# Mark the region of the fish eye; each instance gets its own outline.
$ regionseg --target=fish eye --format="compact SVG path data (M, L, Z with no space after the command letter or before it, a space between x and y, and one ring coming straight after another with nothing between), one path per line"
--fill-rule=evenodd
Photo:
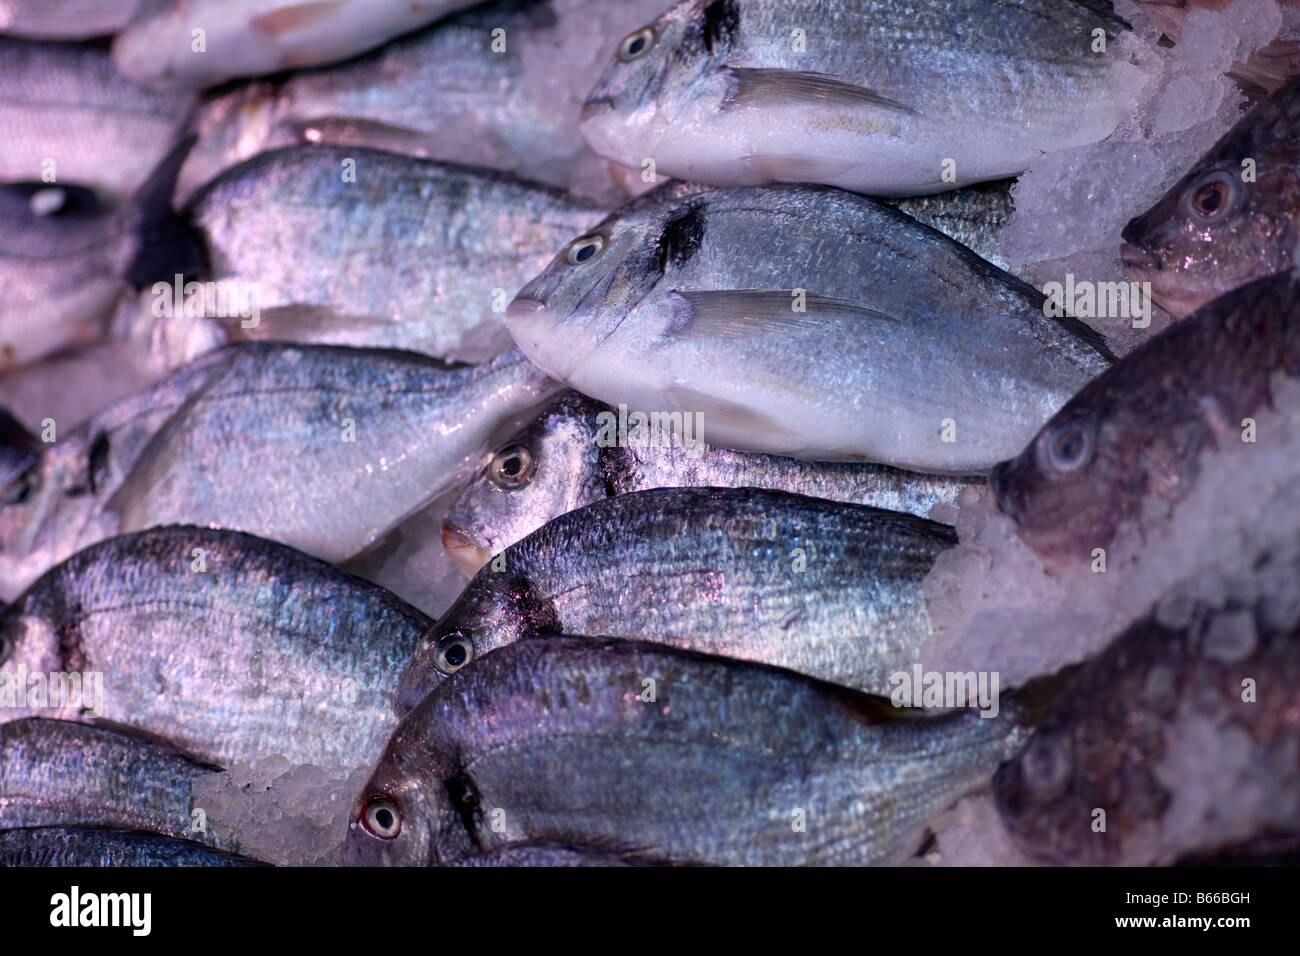
M620 43L618 55L623 62L631 62L643 56L653 48L656 39L654 31L651 27L645 27L630 34Z
M444 673L450 675L465 666L473 658L473 644L469 637L459 630L442 637L434 646L434 661L437 668Z
M1070 768L1070 756L1063 741L1046 737L1037 737L1026 750L1021 759L1022 772L1027 785L1041 797L1056 797L1063 791L1068 779Z
M1050 430L1040 441L1038 447L1040 465L1047 471L1061 473L1073 472L1087 465L1093 455L1093 442L1091 430L1082 422L1071 422Z
M373 835L382 839L389 840L396 838L401 832L401 816L396 804L385 798L374 798L366 804L362 817L364 828Z
M529 450L521 445L516 445L505 448L494 455L487 468L487 476L492 483L501 488L508 490L517 490L529 484L535 472L535 461Z
M39 480L39 476L34 469L29 469L26 473L9 485L5 490L3 500L3 505L19 505L28 501Z
M605 247L605 240L601 235L592 234L575 240L570 244L567 254L567 261L572 265L577 265L591 260L599 255Z
M1234 207L1241 190L1233 176L1222 170L1215 170L1201 177L1189 185L1185 195L1187 210L1194 218L1205 223L1211 223L1224 218Z

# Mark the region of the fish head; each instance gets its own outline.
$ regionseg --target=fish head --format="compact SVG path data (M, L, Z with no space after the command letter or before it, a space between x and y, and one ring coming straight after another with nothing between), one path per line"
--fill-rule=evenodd
M560 515L605 497L599 450L593 437L593 418L602 406L572 391L551 405L540 418L505 441L491 453L482 472L459 496L447 511L442 530L443 545L456 563L471 576L498 553Z
M715 57L722 56L720 31L739 20L735 0L715 0L711 3L689 0L670 9L653 22L621 38L605 70L587 97L580 114L580 129L592 148L602 155L630 165L639 165L638 157L652 157L683 102L690 98L690 88L710 73Z
M437 864L439 850L467 838L451 804L447 788L442 784L444 759L427 739L413 715L412 720L404 721L394 732L377 766L354 805L344 852L344 863L357 866L427 866Z
M990 475L999 510L1014 523L1018 534L1040 557L1059 567L1077 560L1088 560L1094 548L1108 546L1117 526L1126 463L1115 446L1121 444L1106 426L1103 412L1088 401L1082 392L1041 429L1029 446L1016 458L997 464Z
M482 568L452 605L421 640L399 679L395 700L396 711L400 716L411 711L448 677L489 652L520 639L539 629L549 629L551 613L537 602L528 583L508 570L511 554L504 551L497 559ZM498 563L502 570L493 569Z
M518 347L535 365L561 381L571 381L586 363L601 360L601 345L617 332L626 316L637 308L664 274L658 247L669 204L658 201L652 192L607 218L589 232L571 241L554 257L543 272L524 285L509 306L504 322Z

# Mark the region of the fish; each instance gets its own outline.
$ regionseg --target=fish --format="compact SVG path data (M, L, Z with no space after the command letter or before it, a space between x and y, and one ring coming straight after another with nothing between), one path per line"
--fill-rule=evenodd
M103 209L94 191L85 187L37 182L0 184L0 371L24 365L64 349L92 343L103 334L108 320L126 290L179 274L196 274L206 267L205 251L197 237L172 213L171 192L191 139L174 148L130 200L109 212Z
M405 714L450 675L503 645L540 633L649 639L680 648L766 663L877 694L889 694L892 675L911 667L932 626L921 584L939 553L957 543L953 528L909 515L760 489L660 488L607 498L557 518L502 553L480 571L417 647L399 682L398 707Z
M474 0L176 0L150 8L115 38L112 55L122 73L138 81L163 88L202 89L235 77L260 75L342 61L471 4ZM194 36L195 24L202 24L202 35Z
M1243 420L1272 403L1272 376L1300 376L1300 315L1296 274L1284 273L1245 285L1148 340L1084 388L1049 421L1019 455L998 465L990 476L999 511L1012 522L1019 537L1042 558L1059 567L1091 559L1093 549L1108 547L1121 528L1132 525L1148 529L1159 517L1146 511L1153 500L1173 506L1193 489L1206 455L1240 441Z
M582 109L581 130L595 151L632 168L652 159L658 173L722 187L774 182L814 182L877 195L919 195L1019 174L1044 153L1100 141L1118 126L1124 111L1106 85L1109 68L1126 22L1070 0L870 0L830 5L814 0L685 0L621 41Z
M44 575L0 614L0 721L35 716L127 726L164 741L217 768L279 754L294 764L349 768L371 765L396 722L393 698L398 672L433 620L383 590L283 545L234 531L169 526L114 538L84 549ZM83 674L81 694L53 686L34 697L21 675Z
M7 93L0 103L0 129L5 130L5 148L0 153L0 181L79 185L95 190L108 205L122 201L142 185L181 136L196 101L194 95L149 89L118 74L107 51L93 45L58 42L37 42L0 35L0 81Z
M1067 399L1113 361L1101 338L1075 318L1047 316L1042 294L941 234L869 198L822 186L766 186L695 193L675 202L642 197L562 248L542 273L523 286L506 312L506 324L517 345L536 365L571 387L613 407L701 414L709 442L723 447L821 461L869 461L926 473L979 474L1018 450Z
M466 857L448 865L458 867L479 868L486 867L619 867L647 865L625 855L591 850L541 844L512 844Z
M409 515L469 479L486 451L530 419L560 387L513 350L482 366L450 365L413 352L246 342L197 359L154 386L57 435L8 436L8 482L0 496L0 597L11 597L47 569L98 540L166 524L193 524L239 530L281 542L337 565L358 556Z
M195 780L216 770L165 743L108 727L98 727L72 721L26 718L0 723L0 829L72 825L103 826L154 833L220 846L202 818L193 815L192 788Z
M975 184L961 189L923 196L886 200L887 204L962 244L990 263L1007 272L1014 271L1002 255L1000 249L1000 234L1015 209L1010 190L1012 180Z
M1128 222L1122 233L1121 257L1132 280L1149 283L1153 300L1181 319L1220 296L1252 280L1287 270L1295 264L1293 255L1300 233L1300 80L1293 79L1235 124L1151 209Z
M187 292L186 323L176 323L176 310L152 309L146 320L163 325L167 336L189 339L193 312L214 317L229 341L263 340L405 349L475 364L493 358L512 345L502 319L510 297L551 259L556 246L599 221L604 212L555 190L500 174L355 147L305 146L265 152L222 175L202 191L184 212L207 246L215 286L191 310Z
M1267 44L1251 53L1245 63L1234 61L1229 71L1230 75L1270 90L1275 89L1289 77L1300 73L1300 3L1295 0L1274 0L1281 15L1281 26L1275 37ZM1189 35L1199 34L1202 30L1212 28L1210 20L1195 18L1199 13L1222 13L1234 0L1136 0L1138 8L1175 43L1182 41L1185 28L1190 27ZM1250 7L1243 7L1240 16L1245 17L1259 14Z
M154 833L102 827L37 827L0 830L0 866L9 867L229 867L268 866L262 862L213 848L191 841L162 836Z
M587 148L578 130L578 114L589 87L591 72L602 66L607 48L628 30L662 11L663 0L631 0L612 7L600 0L498 0L456 14L346 62L243 83L204 100L192 124L200 139L181 175L177 197L188 197L219 173L262 151L298 144L365 146L426 158L492 168L616 205L626 196L606 170L608 162ZM545 82L536 82L534 72L563 58L564 70L549 69Z
M0 5L0 33L31 39L46 40L83 40L115 34L127 26L137 14L142 5L142 0L5 0Z
M520 841L625 848L676 864L757 865L858 865L896 861L915 851L926 822L965 793L987 783L993 768L1022 743L1032 718L1008 697L997 717L983 718L965 707L936 717L893 708L887 701L767 666L634 641L611 641L570 636L518 642L486 655L443 684L403 719L355 805L344 859L352 865L438 865Z
M1300 564L1294 555L1262 554L1257 568L1267 568L1283 586L1230 587L1221 602L1179 592L1161 599L1153 611L1123 631L1102 654L1084 665L1049 707L1021 752L998 768L992 787L1000 816L1019 848L1040 862L1061 865L1167 865L1182 858L1209 855L1275 830L1294 834L1300 819L1296 783L1300 776L1300 736L1294 716L1300 688L1300 593ZM1260 854L1269 850L1261 844L1240 850Z
M810 463L788 458L734 452L704 443L701 436L668 433L663 441L618 441L617 412L570 390L553 401L539 418L494 450L481 472L450 505L441 528L442 545L463 570L472 575L493 556L561 515L612 496L661 487L750 487L792 492L833 501L861 504L928 517L949 514L963 488L983 487L985 478L919 475L872 464Z

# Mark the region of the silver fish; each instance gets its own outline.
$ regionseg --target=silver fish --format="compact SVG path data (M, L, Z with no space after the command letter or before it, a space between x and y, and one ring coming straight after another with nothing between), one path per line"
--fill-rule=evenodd
M231 0L174 0L151 8L115 39L113 57L124 74L146 83L183 89L199 89L233 77L258 75L344 60L428 23L456 9L469 5L473 0ZM196 50L195 24L202 24L202 50Z
M873 0L831 4L813 0L683 0L652 23L624 37L582 109L582 130L595 151L635 168L648 158L666 175L724 186L777 182L817 182L879 195L915 195L1018 174L1043 153L1099 141L1116 129L1124 111L1107 88L1110 54L1099 52L1098 30L1112 43L1127 24L1069 0Z
M291 763L350 768L369 764L395 723L393 697L399 668L433 621L383 590L285 546L236 532L170 526L116 538L89 547L43 576L0 616L0 720L39 716L125 725L167 741L202 760L223 767L269 755L284 755ZM61 674L83 674L81 694L59 687L34 698L21 676Z
M193 96L149 89L118 75L107 52L93 46L70 43L39 43L0 36L0 81L6 93L0 100L0 129L5 130L5 147L0 152L0 181L76 183L96 189L108 198L123 199L139 186L173 146L195 101Z
M28 718L0 723L0 828L74 825L109 826L216 844L206 827L197 828L190 794L195 779L215 771L168 745L109 728L68 721Z
M594 399L643 411L699 412L711 442L725 447L816 460L874 461L916 471L964 474L986 471L1000 458L1014 453L1075 391L1110 364L1111 356L1097 335L1077 320L1046 318L1041 294L933 230L864 196L810 186L771 186L697 193L675 202L638 200L563 248L543 273L525 286L508 309L506 323L520 348L542 369Z
M0 32L31 39L54 40L81 40L114 34L128 25L142 6L142 0L0 0Z
M931 625L921 584L939 553L957 542L952 528L908 515L759 489L661 488L606 499L561 516L519 542L482 570L421 642L401 679L397 703L403 714L452 673L498 647L541 632L649 639L681 648L781 666L825 680L881 694L889 693L891 675L912 666Z
M145 832L96 827L38 827L0 830L0 867L198 867L263 866L268 864L192 842Z
M262 151L302 143L368 146L420 157L495 168L614 204L624 195L606 169L608 162L587 148L578 130L578 115L593 73L603 62L608 48L624 33L662 10L664 0L627 0L611 6L606 0L499 0L457 14L345 63L245 83L204 103L194 125L201 138L183 172L177 195L186 196L222 171ZM543 83L536 79L549 66Z
M996 764L1025 738L1018 707L1008 698L998 716L984 719L968 708L934 718L897 710L881 700L774 668L635 642L560 637L521 641L486 656L443 685L404 718L356 805L346 858L352 864L427 865L451 862L510 843L537 842L641 851L666 862L735 865L866 864L894 861L914 851L924 824L961 795L986 783Z
M61 349L91 342L100 335L124 290L177 274L194 274L204 267L206 257L196 237L172 214L170 197L178 170L188 148L188 140L167 156L135 195L111 212L102 210L93 191L77 186L42 183L0 184L0 371L38 359Z
M405 517L470 477L486 450L526 422L559 387L512 350L483 367L450 366L414 353L258 343L230 347L185 367L161 383L114 406L46 445L8 441L3 474L13 476L0 497L0 585L10 597L48 568L86 546L107 537L169 523L199 524L248 531L339 564L365 550Z
M605 214L552 189L502 175L362 148L326 146L290 148L262 154L222 175L197 196L187 213L208 247L212 276L220 283L201 307L206 315L217 316L230 340L257 339L407 349L464 361L486 361L511 345L502 320L509 298L551 258L557 245L594 224ZM168 335L189 336L173 311L160 319Z
M494 452L481 473L449 507L442 528L442 544L462 568L472 575L493 556L560 515L611 496L660 487L752 487L791 492L829 500L861 504L928 517L933 510L953 506L961 489L983 483L983 478L919 475L872 464L810 463L794 459L734 452L703 443L703 436L667 433L666 440L636 440L636 418L620 440L619 413L571 390L557 399L538 418Z
M943 233L1003 270L1011 271L1000 250L1000 233L1014 210L1010 189L1011 181L1002 181L976 184L962 189L927 196L888 200L888 204L926 225Z

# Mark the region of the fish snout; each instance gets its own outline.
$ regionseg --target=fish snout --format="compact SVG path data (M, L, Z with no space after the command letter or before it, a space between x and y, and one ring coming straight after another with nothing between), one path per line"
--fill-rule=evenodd
M1019 523L1019 507L1015 504L1014 459L996 464L990 474L989 480L999 512L1014 522Z
M1147 274L1163 271L1163 261L1158 255L1134 243L1127 235L1125 241L1120 250L1121 260L1126 268L1133 274Z
M581 108L579 121L581 125L613 111L613 101L607 97L601 97L586 101Z
M455 564L463 571L472 576L491 559L491 552L473 543L458 529L445 521L441 530L441 540L444 548Z

